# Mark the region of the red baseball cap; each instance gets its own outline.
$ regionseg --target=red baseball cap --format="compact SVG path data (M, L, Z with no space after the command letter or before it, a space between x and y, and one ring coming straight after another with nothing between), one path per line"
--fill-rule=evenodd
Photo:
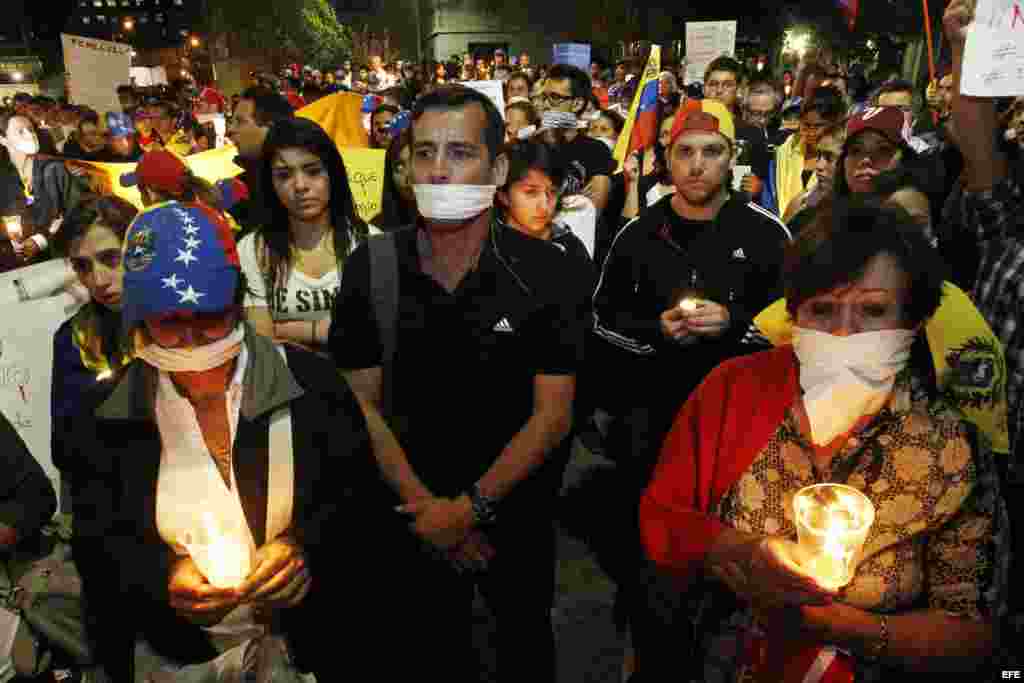
M125 186L131 186L140 185L169 193L176 196L184 192L188 174L188 168L182 160L171 152L164 150L154 150L144 154L138 163L135 171L121 175L121 183Z
M226 105L226 100L218 91L210 87L205 87L201 92L199 96L199 100L207 104L213 105L223 109Z
M851 118L847 125L847 141L866 130L872 130L883 136L893 144L902 147L909 147L911 136L911 115L897 107L872 107L864 110Z

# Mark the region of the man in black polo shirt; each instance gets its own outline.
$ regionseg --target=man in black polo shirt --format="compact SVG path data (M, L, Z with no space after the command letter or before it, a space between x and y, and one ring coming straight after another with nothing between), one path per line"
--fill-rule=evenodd
M399 305L388 403L395 433L373 419L370 425L382 474L397 494L410 533L382 539L381 550L396 573L381 575L388 583L386 600L394 599L401 609L396 621L396 656L377 677L394 681L399 673L455 681L480 680L471 640L473 588L476 583L497 617L500 681L554 681L555 667L550 612L554 595L553 507L564 462L585 320L582 290L559 281L566 257L553 245L524 235L497 222L492 206L496 186L504 184L508 162L499 152L505 132L501 115L485 96L458 86L439 89L419 99L412 115L412 174L420 219L417 225L391 234L398 256ZM349 258L333 315L329 349L362 400L382 404L382 345L374 313L369 248L363 244Z

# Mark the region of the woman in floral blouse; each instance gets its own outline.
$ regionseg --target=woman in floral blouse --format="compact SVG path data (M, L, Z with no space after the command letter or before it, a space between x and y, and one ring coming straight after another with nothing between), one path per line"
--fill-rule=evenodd
M996 648L996 622L1004 610L1008 557L1006 514L986 440L938 397L921 328L939 305L943 270L909 216L903 210L840 205L823 208L790 249L784 272L787 306L795 324L793 344L727 362L712 372L679 413L641 505L641 533L650 558L683 581L695 626L692 681L882 681L909 671L979 671ZM878 511L850 583L837 591L824 588L803 567L792 514L793 495L804 486L826 482L844 483L865 493Z

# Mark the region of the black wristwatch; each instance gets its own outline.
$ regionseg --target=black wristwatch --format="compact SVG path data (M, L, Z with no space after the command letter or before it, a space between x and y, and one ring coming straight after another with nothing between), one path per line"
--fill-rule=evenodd
M470 499L474 515L478 524L485 525L495 523L497 514L496 510L497 502L493 499L488 497L482 493L478 484L474 484L467 494Z

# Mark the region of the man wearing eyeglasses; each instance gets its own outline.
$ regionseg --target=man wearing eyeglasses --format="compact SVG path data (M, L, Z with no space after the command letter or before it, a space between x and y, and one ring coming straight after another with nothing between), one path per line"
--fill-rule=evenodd
M570 194L583 193L593 202L600 215L607 203L611 187L611 176L615 169L615 163L607 146L602 142L582 134L579 125L579 117L585 109L591 93L591 77L577 67L558 63L550 69L542 92L534 101L542 113L542 125L545 130L548 143L556 147L560 163L566 170L565 192Z
M737 148L735 158L736 168L734 190L742 191L757 202L764 188L763 179L767 178L770 159L764 132L744 122L739 104L739 88L743 75L743 68L739 62L730 57L723 56L713 60L705 71L704 92L706 98L716 100L725 106L736 122L736 138Z

